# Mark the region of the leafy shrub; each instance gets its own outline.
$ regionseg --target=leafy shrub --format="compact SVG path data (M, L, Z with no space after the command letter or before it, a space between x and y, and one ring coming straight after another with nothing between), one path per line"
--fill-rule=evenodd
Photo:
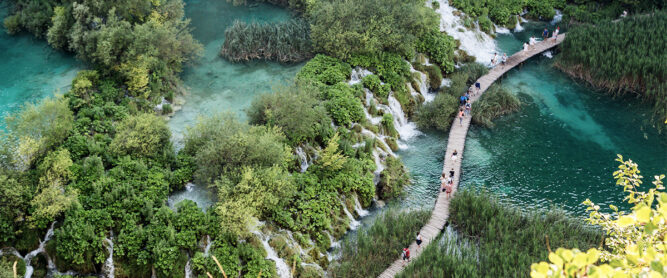
M397 197L400 195L404 187L410 184L410 179L408 171L400 160L392 156L388 156L385 160L386 167L380 174L380 181L378 184L378 194L380 198L386 200Z
M168 104L163 104L162 107L162 113L166 115L171 114L173 112L173 108L172 108L171 104L166 103Z
M437 65L433 64L434 65L425 66L424 68L428 76L429 84L430 88L433 89L439 89L442 83L443 76L441 70Z
M440 4L439 2L434 0L431 4L432 4L432 8L435 10L438 10L440 8Z
M454 68L454 64L453 59L456 46L453 38L445 33L441 33L436 29L422 35L416 43L416 47L417 51L427 54L432 62L440 66L441 69L447 73L453 72Z
M171 144L169 140L171 133L164 120L153 114L142 114L135 116L131 116L120 122L116 129L116 135L110 145L110 151L115 154L120 155L128 155L144 157L155 157L162 156L165 151L171 151Z
M339 83L326 89L324 93L325 105L329 114L337 125L347 126L354 122L360 122L364 117L364 109L359 98L355 97L351 88L343 83Z
M352 70L349 64L343 62L339 59L320 54L319 54L306 63L297 74L296 79L308 82L317 82L328 85L332 85L343 82L349 78Z
M453 117L456 114L458 106L458 99L449 94L439 93L434 100L421 106L416 112L415 117L416 122L421 129L434 128L443 131L447 131L452 123Z
M381 132L388 136L393 137L397 137L398 133L395 128L393 119L394 120L392 115L388 113L387 113L383 115L380 123L381 127Z
M427 8L422 1L382 0L355 0L351 1L323 1L318 3L310 15L312 27L311 34L316 50L345 60L354 54L367 53L376 53L385 51L398 53L406 57L411 56L414 51L414 43L419 36L432 29L437 28L439 21L437 16L432 9Z
M274 126L280 127L287 137L291 145L296 145L305 142L314 142L322 144L335 133L331 127L332 120L327 113L325 106L320 102L318 89L314 86L302 84L295 84L288 87L279 88L273 94L264 94L254 99L247 111L250 124Z
M491 33L494 31L494 27L493 24L490 19L486 16L482 16L478 17L478 23L481 31L485 32L486 33Z
M479 79L482 76L488 73L489 69L485 66L483 64L477 63L467 63L459 68L458 71L459 72L463 74L467 75L468 79L466 82L468 84L474 84L478 78Z
M441 89L441 92L452 96L457 99L466 93L471 83L468 82L470 79L468 75L462 71L459 71L449 76L450 80L449 86Z

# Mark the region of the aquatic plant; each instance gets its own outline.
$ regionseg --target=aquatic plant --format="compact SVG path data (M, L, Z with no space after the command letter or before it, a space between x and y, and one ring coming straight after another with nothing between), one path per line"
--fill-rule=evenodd
M434 128L443 131L447 131L451 125L453 117L457 111L458 103L458 99L449 94L439 93L434 100L421 106L415 113L415 121L421 129Z
M446 234L442 243L432 243L416 261L398 277L434 277L433 273L444 273L446 277L529 277L528 267L536 259L540 260L547 257L549 248L561 247L586 249L600 244L603 238L601 231L587 224L580 219L569 216L563 211L557 208L527 211L502 202L491 193L466 188L457 192L450 204L450 222L456 232L456 237ZM466 250L465 254L452 254L457 249Z
M235 62L247 61L257 59L275 60L283 63L298 62L311 58L313 56L310 38L310 25L304 20L292 20L282 23L248 23L237 21L225 30L225 39L220 54L228 60Z
M562 46L563 50L555 65L570 75L584 80L597 87L604 89L614 96L629 95L636 95L645 101L653 103L653 122L658 130L664 129L664 122L667 118L667 68L665 64L667 57L664 47L667 43L667 39L664 35L667 31L667 12L660 11L650 14L636 16L612 22L601 22L595 25L583 25L572 28Z
M521 106L521 102L518 97L511 93L500 85L494 84L485 92L479 100L472 104L471 112L473 123L489 127L493 126L492 120L506 114L508 114L518 110Z
M332 277L375 277L378 275L395 260L398 259L402 249L410 244L414 239L421 226L425 224L429 218L431 212L427 210L414 210L406 212L402 212L395 209L390 209L383 212L375 221L371 227L362 229L356 235L352 235L343 240L341 247L341 256L340 261L330 266L329 272Z

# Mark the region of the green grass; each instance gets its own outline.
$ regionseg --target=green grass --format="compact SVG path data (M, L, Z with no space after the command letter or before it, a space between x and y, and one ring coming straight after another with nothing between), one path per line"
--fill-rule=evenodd
M348 236L343 242L341 246L342 252L340 261L330 267L329 274L333 277L375 277L378 275L395 260L398 259L403 248L409 245L414 239L418 231L428 220L430 216L430 211L424 210L419 210L407 212L401 212L391 209L382 213L371 227L367 229L361 230L354 236Z
M552 250L562 247L584 250L599 246L602 240L602 231L585 224L583 220L573 218L560 209L543 210L521 209L503 203L489 193L465 189L456 194L450 205L450 221L456 231L457 236L445 233L445 237L440 239L439 244L433 244L426 249L423 254L408 267L399 277L529 277L530 265L535 262L547 260L547 235Z

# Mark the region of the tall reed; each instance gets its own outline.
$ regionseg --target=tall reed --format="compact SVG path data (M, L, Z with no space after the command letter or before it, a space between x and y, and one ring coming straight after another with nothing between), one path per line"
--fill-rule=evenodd
M310 26L305 20L292 20L282 23L268 23L264 24L256 23L246 23L237 21L225 30L225 39L220 54L225 58L231 61L236 62L247 61L257 59L273 60L285 63L302 61L313 57L312 46L310 38Z
M524 211L516 207L505 204L489 193L465 189L458 191L450 204L450 222L456 231L457 237L448 235L437 245L429 246L415 262L402 273L400 277L529 277L530 265L534 262L548 259L547 237L551 248L565 247L586 250L592 247L599 247L602 241L602 231L588 225L582 220L571 217L559 209Z
M343 242L341 246L341 255L340 262L334 264L330 267L329 272L332 277L376 277L395 260L399 258L403 248L408 246L415 238L417 233L428 220L431 212L427 210L417 210L406 212L400 212L395 209L389 209L377 218L374 223L370 228L358 231L356 235L348 236Z
M518 97L511 93L506 89L496 84L494 84L487 90L477 102L473 103L471 111L473 123L488 127L492 127L494 125L492 120L501 116L507 114L517 111L521 107L521 102Z

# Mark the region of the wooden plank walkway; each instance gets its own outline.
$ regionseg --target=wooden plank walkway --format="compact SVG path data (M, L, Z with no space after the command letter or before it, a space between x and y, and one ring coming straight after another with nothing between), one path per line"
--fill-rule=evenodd
M460 125L458 117L454 119L450 131L444 162L442 173L449 175L448 171L453 168L455 172L453 190L452 196L457 190L461 174L461 164L467 132L471 121L471 116L466 116ZM555 43L552 38L529 47L528 51L521 51L508 58L505 66L499 65L491 69L488 73L477 80L481 86L480 93L471 97L471 102L475 102L494 82L508 71L530 58L556 46L564 40L566 34L560 34ZM421 253L441 232L444 228L449 215L449 206L450 198L447 198L447 194L439 190L439 193L429 221L420 231L423 240L421 248L417 249L416 241L409 246L411 257L411 261L417 259ZM389 278L395 276L402 271L404 267L402 259L399 258L391 264L379 277L384 278ZM455 149L458 153L458 158L454 161L450 158ZM440 183L437 183L437 187L440 188Z

